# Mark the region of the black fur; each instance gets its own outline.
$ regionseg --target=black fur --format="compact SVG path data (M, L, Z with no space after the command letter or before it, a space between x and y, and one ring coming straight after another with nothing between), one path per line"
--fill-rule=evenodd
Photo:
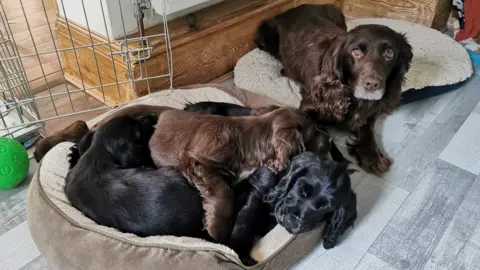
M184 110L192 112L198 112L202 114L210 114L228 116L246 116L251 115L253 109L235 104L230 103L218 102L199 102L197 103L190 103L185 106Z
M170 235L200 237L204 238L202 218L203 214L201 199L197 190L189 185L186 179L173 168L165 167L157 169L153 167L148 146L148 141L153 131L153 126L156 122L156 116L145 116L134 118L124 116L113 119L100 127L93 133L91 144L81 156L77 148L72 149L73 158L79 160L75 163L71 160L72 168L67 175L65 190L67 196L72 205L93 220L102 225L116 228L124 232L134 233L140 236L161 235Z
M237 198L236 202L240 203L237 208L237 218L231 236L229 246L236 251L244 264L249 265L255 264L255 262L250 256L250 252L253 246L255 238L263 236L276 225L276 219L270 214L271 210L269 205L263 202L264 197L278 182L279 178L266 168L263 167L256 170L248 179L248 181L244 181L239 184L244 186L244 190L239 189L239 187L235 187L235 192L236 196L242 196L245 198Z
M318 227L322 221L328 221L324 234L324 247L328 249L335 246L339 238L348 228L352 226L357 216L356 203L356 196L352 189L347 165L326 159L321 159L311 152L305 152L293 158L291 165L286 173L275 187L269 193L265 199L273 209L277 222L293 235L309 231Z

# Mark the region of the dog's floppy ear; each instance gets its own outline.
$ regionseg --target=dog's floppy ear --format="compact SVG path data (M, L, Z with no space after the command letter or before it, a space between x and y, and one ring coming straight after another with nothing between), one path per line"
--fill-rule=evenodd
M338 206L328 218L326 227L324 231L323 240L323 245L325 249L329 249L334 247L337 243L340 236L350 227L352 227L357 217L357 208L356 210L357 203L356 194L351 190L350 196Z
M342 83L343 84L347 84L347 73L345 72L344 57L344 52L343 48L345 44L345 41L343 41L338 43L336 47L332 56L332 61L334 73L336 77L336 79Z
M90 147L92 143L93 138L95 131L90 131L79 141L77 145L78 151L80 156L84 154Z
M276 23L274 19L268 19L261 22L257 28L255 42L258 48L265 51L269 53L276 58L278 58L279 50L280 36L278 28Z
M292 162L286 175L282 177L276 186L265 196L264 201L267 203L274 203L285 196L286 196L288 192L296 181L301 175L306 173L306 168L301 164L303 163L296 162L295 157Z
M393 75L399 75L403 76L410 69L411 63L413 56L412 48L407 39L405 35L406 34L398 34L397 42L398 50L399 50L396 65L394 69L398 74L390 74Z

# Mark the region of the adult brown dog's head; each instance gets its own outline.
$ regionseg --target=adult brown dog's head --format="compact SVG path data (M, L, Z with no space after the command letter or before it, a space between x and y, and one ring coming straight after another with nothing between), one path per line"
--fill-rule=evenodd
M408 71L413 55L412 48L403 34L396 32L390 28L382 25L375 25L361 25L349 31L344 39L336 43L335 49L332 55L334 73L339 81L346 85L349 85L353 95L358 99L373 100L379 100L383 98L388 91L400 91L400 86L404 79L404 75Z

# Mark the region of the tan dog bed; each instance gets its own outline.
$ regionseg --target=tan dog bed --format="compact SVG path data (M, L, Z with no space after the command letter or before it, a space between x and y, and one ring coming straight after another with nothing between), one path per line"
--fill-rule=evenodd
M30 185L27 204L27 219L32 236L37 246L47 262L56 269L187 269L284 269L295 262L321 241L322 228L303 234L295 236L288 234L282 227L277 226L258 242L252 252L252 257L261 263L251 267L244 267L235 252L225 246L194 238L166 236L157 236L142 238L132 234L121 233L115 229L99 225L86 217L69 203L64 192L65 177L68 171L67 157L71 143L61 143L52 149L43 159ZM211 101L228 102L250 106L273 104L272 100L237 88L214 85L210 85L186 90L164 91L150 96L135 103L161 105L182 108L186 102ZM91 126L107 115L103 115L88 124Z

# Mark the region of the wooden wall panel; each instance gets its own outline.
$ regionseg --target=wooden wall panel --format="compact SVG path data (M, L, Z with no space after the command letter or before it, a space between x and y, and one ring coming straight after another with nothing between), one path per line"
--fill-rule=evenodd
M438 29L445 26L451 9L451 0L345 0L343 4L343 11L346 16L358 18L367 17L381 17L406 20L432 27L432 26Z
M343 0L239 0L223 2L195 13L197 23L195 29L189 28L185 18L179 18L169 22L169 28L173 58L173 76L174 88L192 84L207 83L231 71L239 58L254 48L254 37L256 28L261 20L272 17L302 3L334 3L340 7ZM151 56L146 62L149 77L166 74L168 73L165 44L164 37L152 38L150 44L152 48ZM89 47L78 50L79 60L85 87L91 87L100 85L95 64L93 49ZM110 51L107 45L95 46L95 54L99 63L103 84L115 82L112 62L109 55ZM76 65L75 57L72 51L65 51L62 55L66 64L66 76L68 81L78 87L83 87ZM130 100L148 93L147 81L140 81L130 84L121 85L122 100ZM88 45L92 43L87 31L80 26L70 23L70 27L75 45L80 46ZM72 47L65 21L59 17L56 26L56 30L61 49ZM169 84L168 77L147 80L151 91L156 91L168 88ZM105 88L106 102L110 104L119 102L117 86ZM126 80L128 65L122 62L120 57L116 56L115 66L118 74L122 80ZM141 74L145 75L145 62L140 63L132 62L130 67L133 71L134 78L139 78ZM163 32L163 24L146 29L146 36ZM103 95L99 87L90 94L103 102ZM93 43L106 43L106 38L93 34ZM113 51L120 51L118 43L113 43ZM140 47L137 43L129 43L129 48ZM138 33L128 37L133 39Z

